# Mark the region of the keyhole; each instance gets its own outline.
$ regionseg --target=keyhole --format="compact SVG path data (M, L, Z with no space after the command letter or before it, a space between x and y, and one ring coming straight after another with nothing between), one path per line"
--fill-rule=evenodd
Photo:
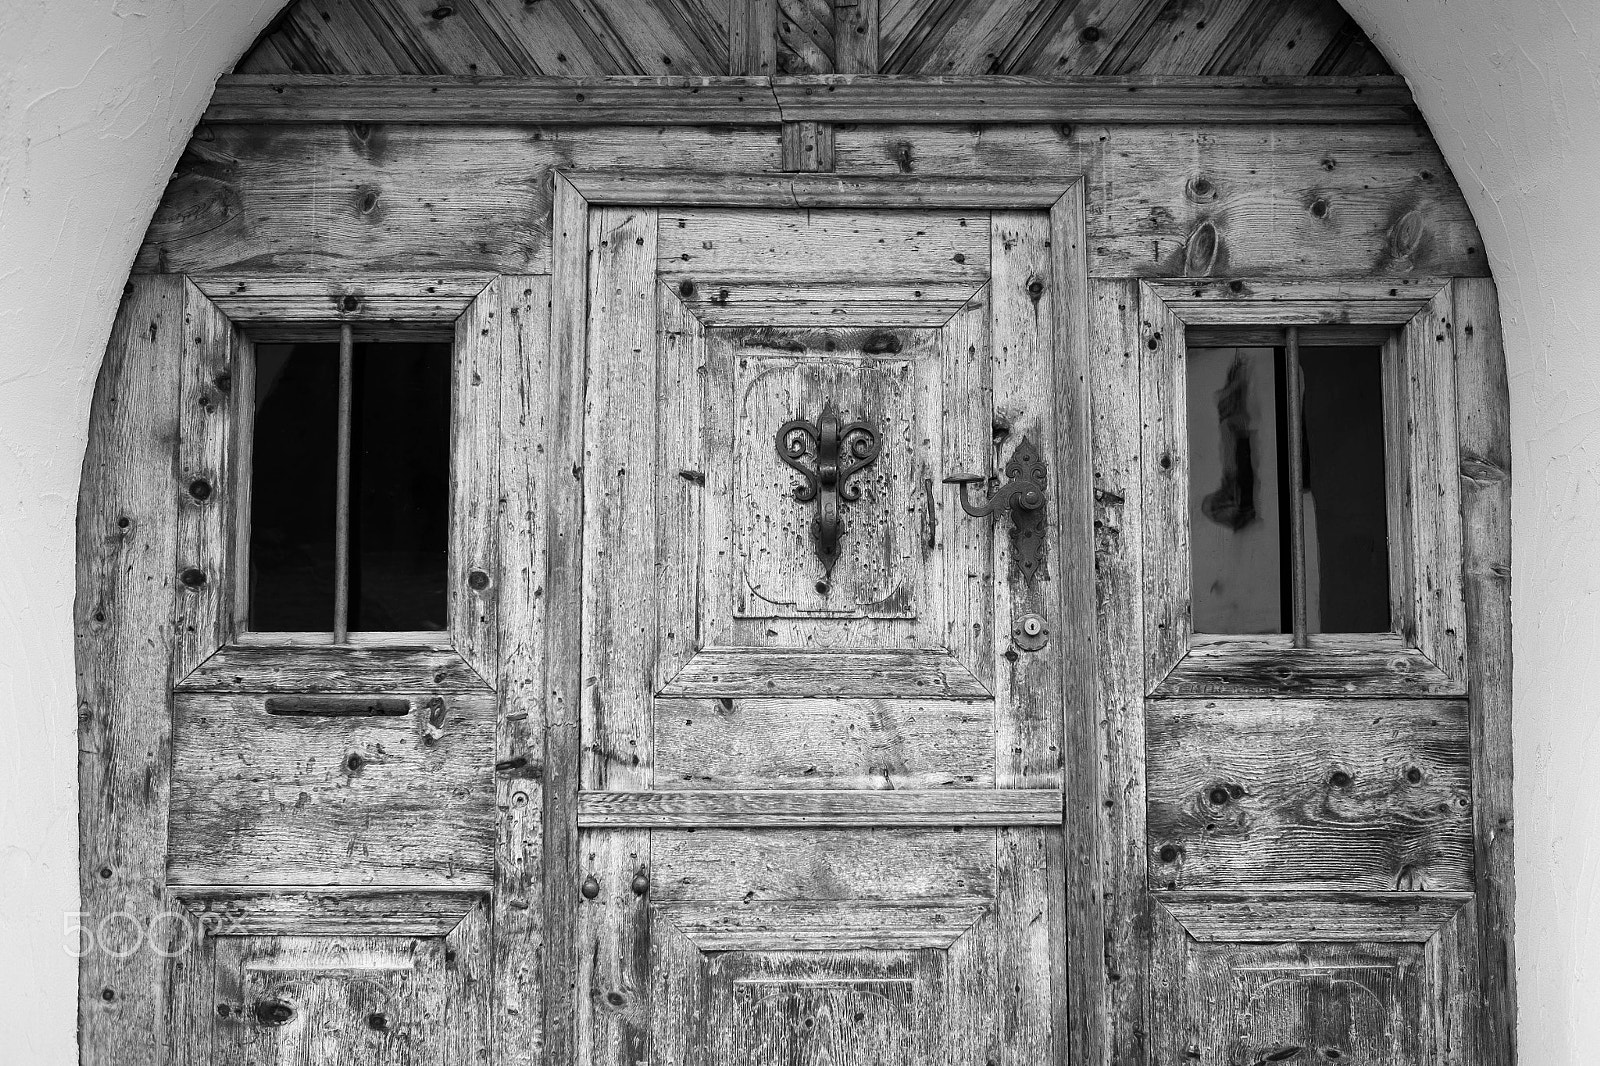
M831 583L826 579L820 579L815 583L815 588L817 593L824 596L828 595L831 590Z

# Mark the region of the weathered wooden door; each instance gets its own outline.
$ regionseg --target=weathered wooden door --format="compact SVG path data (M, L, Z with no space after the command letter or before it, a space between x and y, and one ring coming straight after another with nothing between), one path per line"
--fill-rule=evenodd
M579 1062L599 1064L1046 1063L1064 1056L1066 933L1062 814L1065 714L1085 714L1070 678L1093 670L1074 655L1072 609L1092 584L1081 457L1083 387L1064 353L1079 280L1070 276L1073 208L995 209L1005 193L987 189L978 207L912 208L834 189L814 193L816 206L725 206L674 199L670 185L639 203L589 204L585 237L587 309L581 428L581 585L565 612L581 665L581 759L575 885ZM991 516L965 514L951 477L973 474L972 511L995 493ZM837 443L837 482L825 470Z

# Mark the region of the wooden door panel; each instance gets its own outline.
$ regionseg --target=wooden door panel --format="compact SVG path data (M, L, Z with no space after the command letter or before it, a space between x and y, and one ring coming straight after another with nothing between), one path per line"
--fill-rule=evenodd
M989 700L818 699L811 698L657 699L652 707L656 754L653 787L660 789L871 789L992 788L994 783L993 710Z
M579 1061L597 1063L1037 1063L1054 1055L1065 976L1056 960L1066 936L1063 903L1061 653L1048 638L1018 641L1020 618L1054 618L1061 583L1090 581L1090 569L1045 552L1038 566L1006 516L968 516L946 476L999 473L1019 450L1038 449L1047 470L1064 471L1055 419L1056 267L1045 213L597 208L589 212L587 387L584 426L583 790L579 797ZM828 411L876 432L876 459L846 482L839 554L830 569L818 550L816 502L796 496L801 477L779 455L780 426Z
M492 760L495 698L490 694L356 696L315 694L284 696L179 694L174 701L172 811L168 850L168 881L174 885L378 885L488 888L492 874L494 827Z

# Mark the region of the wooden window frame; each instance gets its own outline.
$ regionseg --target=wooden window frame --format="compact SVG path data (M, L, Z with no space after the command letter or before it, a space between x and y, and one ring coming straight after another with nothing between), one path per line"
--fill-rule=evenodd
M1466 691L1466 634L1459 462L1450 282L1430 279L1368 281L1200 279L1140 283L1142 448L1145 516L1145 689L1150 696L1458 696ZM1263 341L1289 326L1300 328L1300 344L1382 342L1392 631L1378 634L1312 634L1306 647L1295 647L1292 635L1218 635L1193 633L1190 541L1186 358L1190 331L1202 343Z
M186 691L401 691L424 687L480 688L494 676L494 511L498 478L495 438L498 423L499 289L492 274L463 275L367 275L347 281L323 278L210 276L191 278L196 303L206 310L189 314L197 342L185 346L179 460L182 486L178 543L181 579L179 689ZM248 629L248 569L254 344L264 342L326 341L339 338L347 326L363 340L452 339L451 490L447 574L447 628L437 632L354 632L338 643L333 632L256 632ZM213 343L198 343L202 333L211 333ZM227 365L213 365L222 351ZM203 332L194 320L207 319Z

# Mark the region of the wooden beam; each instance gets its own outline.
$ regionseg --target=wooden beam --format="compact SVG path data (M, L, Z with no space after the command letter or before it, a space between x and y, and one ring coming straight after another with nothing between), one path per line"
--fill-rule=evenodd
M1049 209L1071 184L1030 178L990 178L953 180L894 176L848 176L812 173L772 174L722 174L697 171L620 170L616 171L574 171L561 173L591 204L643 205L808 208L863 207L887 208L1016 209Z
M1256 124L1279 123L1414 123L1421 121L1402 78L1087 77L1048 79L1014 77L938 78L856 75L773 78L773 91L784 118L791 121L931 124L979 122Z
M984 123L1416 124L1420 119L1404 81L1398 78L1083 77L1051 80L1018 77L912 78L844 74L782 78L724 77L463 78L444 76L232 75L221 78L203 120L209 123L338 123L752 126L788 121L925 124Z

